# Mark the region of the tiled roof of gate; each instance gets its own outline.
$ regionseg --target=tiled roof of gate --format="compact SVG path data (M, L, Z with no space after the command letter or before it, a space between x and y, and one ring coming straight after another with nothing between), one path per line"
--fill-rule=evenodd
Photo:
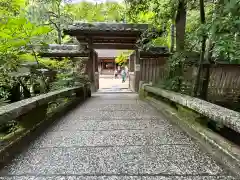
M84 57L88 55L89 51L89 49L87 49L87 47L77 45L73 45L61 44L63 45L57 44L50 44L47 46L39 46L38 53L39 51L40 56L45 57Z
M81 52L83 53L88 51L86 47L81 47L78 45L68 45L64 44L66 45L53 44L49 44L46 48L42 49L42 52L45 53L45 52L48 53L59 53L57 52L66 53L81 53Z
M67 31L70 30L88 30L92 31L90 30L96 31L94 30L105 31L144 31L149 28L147 27L150 25L146 24L135 24L117 23L102 23L98 22L90 23L78 22L76 22L72 25L68 26Z

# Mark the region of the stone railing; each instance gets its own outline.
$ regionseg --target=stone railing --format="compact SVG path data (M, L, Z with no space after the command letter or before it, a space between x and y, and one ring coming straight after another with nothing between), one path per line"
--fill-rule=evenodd
M31 111L36 110L37 113L41 108L39 108L46 105L53 100L54 100L59 97L67 97L73 94L74 93L79 96L86 96L83 94L78 94L81 90L84 94L83 90L84 87L78 86L80 87L77 87L69 88L44 94L31 98L20 101L4 106L0 108L0 124L6 123L6 122L17 118L25 114L27 114ZM46 113L39 113L39 116L41 116Z
M36 137L41 133L53 122L57 120L67 112L78 104L82 102L87 98L91 96L91 91L89 85L79 85L79 86L51 92L27 99L13 103L0 107L0 158L0 166L3 164L17 152L22 148L30 143L34 137Z
M218 123L222 124L231 129L239 133L240 133L240 113L208 102L200 99L181 94L170 91L165 90L147 85L143 85L142 90L141 88L141 93L146 95L146 93L151 93L158 96L165 98L173 102L188 108L189 109L194 111Z

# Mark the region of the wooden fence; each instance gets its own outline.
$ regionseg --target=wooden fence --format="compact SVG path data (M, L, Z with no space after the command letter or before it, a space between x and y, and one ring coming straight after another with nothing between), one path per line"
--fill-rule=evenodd
M240 64L217 64L215 65L211 65L210 68L210 74L208 88L207 101L238 111L240 110ZM185 87L185 91L183 93L190 95L191 95L192 89L193 87L196 74L196 68L194 67L189 67L184 73L184 84L188 87ZM164 80L164 76L167 76L165 75L161 75L157 81L160 82L158 81ZM204 65L203 68L203 72L204 72L208 65ZM164 73L165 71L161 72ZM164 67L161 68L164 69Z
M236 109L236 105L240 111L240 64L217 64L210 66L210 76L208 88L208 93L207 100L214 103L233 109ZM166 66L166 62L168 58L168 54L162 51L157 51L161 53L140 52L140 81L148 82L152 82L153 84L157 84L165 79L168 74ZM184 73L184 83L186 87L184 93L190 95L192 91L193 86L196 74L196 67L187 67ZM133 66L134 53L130 57L130 72L134 72L134 64ZM134 82L134 73L132 75L132 82ZM203 72L207 67L207 65L204 65Z
M166 64L166 60L169 55L168 50L166 47L154 47L156 48L151 48L147 51L140 51L139 62L140 68L140 72L139 83L140 81L156 83L159 79L161 79L164 74L164 64ZM135 78L135 62L136 54L134 53L130 55L129 60L129 70L130 84L130 88L134 91L138 91L139 86Z
M210 70L210 79L208 89L208 100L214 102L240 102L240 65L224 64L220 64L216 65L211 65Z
M211 65L210 70L210 77L209 81L208 90L207 100L210 102L229 108L235 110L240 110L240 64L218 64L216 65ZM165 69L167 57L161 56L160 57L150 58L141 58L140 60L141 68L141 72L140 81L149 82L156 84L165 79L166 75L166 67ZM192 67L188 67L184 74L185 85L189 87L185 88L186 94L191 95L191 93L193 86L196 73L196 68ZM203 71L206 69L207 65L204 64Z
M152 57L148 58L144 57L143 59L141 56L140 61L140 68L141 66L140 75L140 81L148 82L152 82L154 84L158 82L160 80L158 79L163 79L164 75L164 71L165 67L164 65L166 62L166 57L162 56L158 57Z

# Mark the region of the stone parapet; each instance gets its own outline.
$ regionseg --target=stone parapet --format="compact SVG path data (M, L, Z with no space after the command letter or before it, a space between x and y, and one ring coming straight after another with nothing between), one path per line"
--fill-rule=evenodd
M169 100L195 111L200 114L218 123L220 123L233 130L239 133L240 133L240 113L208 102L200 99L174 92L165 90L159 88L148 86L144 86L144 91L152 93L159 96L169 99Z

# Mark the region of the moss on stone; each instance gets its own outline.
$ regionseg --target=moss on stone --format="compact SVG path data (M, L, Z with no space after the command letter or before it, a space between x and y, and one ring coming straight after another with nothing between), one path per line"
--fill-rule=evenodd
M194 121L200 123L202 125L207 126L209 122L209 120L205 117L198 113L186 107L182 106L178 104L176 104L177 108L177 111L180 115L181 116L188 121Z
M16 130L8 134L0 134L0 140L5 141L12 141L18 137L20 137L18 136L26 130L22 127L20 126L18 126Z
M145 92L143 88L140 88L139 91L139 97L142 101L145 97Z

